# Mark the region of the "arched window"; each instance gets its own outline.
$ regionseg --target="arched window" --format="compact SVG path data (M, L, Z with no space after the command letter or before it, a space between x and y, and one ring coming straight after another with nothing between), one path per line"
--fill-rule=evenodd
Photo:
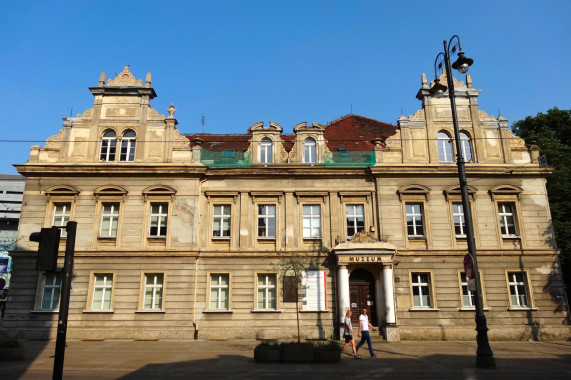
M135 148L136 142L136 135L134 131L128 130L123 133L121 141L120 162L130 162L134 161Z
M107 162L113 161L115 160L116 146L116 135L115 131L111 130L107 130L103 133L101 143L100 156L99 160Z
M316 163L316 144L315 140L311 138L307 138L304 143L304 162L307 163Z
M265 138L261 140L260 149L260 163L272 163L272 140L268 138Z
M442 131L437 133L437 145L439 160L441 162L453 162L452 142L448 133Z
M460 143L462 152L465 162L467 162L474 161L473 157L471 141L469 136L468 134L464 132L460 132L459 137L460 135Z

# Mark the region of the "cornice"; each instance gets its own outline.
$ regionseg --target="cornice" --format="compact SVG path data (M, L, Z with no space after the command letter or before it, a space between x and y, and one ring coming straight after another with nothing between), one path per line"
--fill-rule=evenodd
M202 176L209 169L201 164L150 164L144 165L136 164L120 165L98 164L82 164L78 165L60 164L39 164L29 163L22 165L14 165L20 174L27 177L33 177L40 176L44 177L63 176L91 177L122 176L138 176L143 177L150 176L157 177L179 175L195 175Z

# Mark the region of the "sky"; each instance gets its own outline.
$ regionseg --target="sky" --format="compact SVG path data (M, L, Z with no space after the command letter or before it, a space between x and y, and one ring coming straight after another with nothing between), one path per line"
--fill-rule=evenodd
M570 0L418 1L301 0L169 1L57 1L0 1L0 33L2 37L0 61L0 128L0 174L18 174L12 164L24 164L29 156L29 146L42 145L62 127L62 118L76 115L93 106L93 96L87 88L97 86L101 71L111 80L127 64L135 77L144 81L147 72L152 72L152 86L158 95L150 105L160 113L168 116L167 108L174 103L180 133L245 133L253 123L275 121L289 134L299 122L324 124L351 113L394 124L400 116L414 114L422 105L415 97L421 85L422 72L434 79L434 59L443 49L443 42L458 34L466 56L475 60L470 72L474 87L481 90L478 106L490 115L500 114L512 123L552 108L570 109L571 5Z

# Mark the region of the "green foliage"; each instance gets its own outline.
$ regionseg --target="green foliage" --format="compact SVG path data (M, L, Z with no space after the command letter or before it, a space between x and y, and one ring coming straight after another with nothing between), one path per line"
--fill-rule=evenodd
M342 348L338 341L330 340L328 341L320 341L314 344L314 350L319 351L335 351L340 352Z
M515 122L512 127L514 133L525 140L528 145L539 145L540 153L546 155L548 164L556 169L547 177L547 190L549 198L554 230L558 247L561 251L561 261L564 270L567 274L567 281L568 287L571 281L571 197L569 196L571 187L571 110L560 110L555 107L545 113L538 113L535 117L529 116L522 120Z
M15 348L22 347L22 344L17 340L13 339L11 340L0 340L0 348Z
M258 344L255 348L255 349L260 350L279 350L280 348L280 346L278 342L276 341L262 341L262 342Z

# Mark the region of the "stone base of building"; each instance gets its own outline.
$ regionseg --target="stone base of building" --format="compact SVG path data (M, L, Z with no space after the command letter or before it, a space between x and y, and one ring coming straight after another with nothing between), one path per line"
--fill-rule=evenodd
M383 334L387 342L399 342L400 340L400 335L398 326L394 325L388 325L384 327L383 328Z
M533 326L525 325L523 326L489 326L488 337L489 341L526 341L530 340L541 341L566 341L571 339L571 326ZM475 341L476 337L475 324L474 326L465 328L447 327L440 326L436 327L422 327L416 326L412 327L400 326L399 336L401 340L406 341L420 340L427 341Z

